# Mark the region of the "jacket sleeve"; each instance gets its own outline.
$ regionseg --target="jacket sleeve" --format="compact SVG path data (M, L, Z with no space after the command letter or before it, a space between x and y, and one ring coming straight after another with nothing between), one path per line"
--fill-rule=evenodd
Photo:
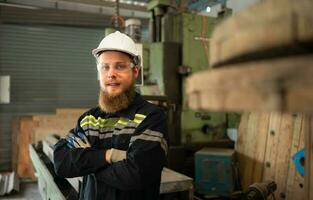
M58 176L68 178L82 176L95 172L101 168L106 166L109 164L105 160L105 150L101 149L94 148L91 142L91 147L83 148L72 148L68 147L68 143L66 139L61 139L55 144L54 149L54 165L55 171ZM76 128L72 129L70 132L77 136L78 131L84 134L86 134L80 126L80 122L83 116L79 118Z
M102 181L108 185L123 190L139 190L152 184L160 184L161 173L166 161L167 145L166 127L167 127L165 114L162 110L158 110L152 113L147 116L137 128L134 134L131 138L129 147L127 151L127 158L121 161L113 163L106 168L99 170L96 174L97 181Z

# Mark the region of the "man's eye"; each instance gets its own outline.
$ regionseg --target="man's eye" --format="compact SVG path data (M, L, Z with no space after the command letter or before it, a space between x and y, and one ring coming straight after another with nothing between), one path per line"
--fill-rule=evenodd
M109 65L102 65L102 70L108 71L110 67Z
M117 70L122 70L126 69L127 65L126 67L126 64L117 64L116 67Z

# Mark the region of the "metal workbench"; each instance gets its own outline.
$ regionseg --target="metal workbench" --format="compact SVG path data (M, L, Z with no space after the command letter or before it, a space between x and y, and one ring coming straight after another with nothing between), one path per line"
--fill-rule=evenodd
M51 168L53 161L53 151L52 146L57 142L57 138L50 137L42 141L42 148L36 149L33 144L29 146L30 156L33 164L36 171L36 175L38 179L39 190L43 199L52 199L57 196L59 200L60 199L73 199L78 196L80 187L82 181L82 177L72 178L66 179L72 188L71 192L67 185L65 192L61 190L58 186L56 182L57 178L52 168ZM162 172L160 190L160 194L165 194L179 192L188 192L188 199L191 200L193 199L193 179L180 173L179 173L165 167ZM77 195L73 195L74 192Z

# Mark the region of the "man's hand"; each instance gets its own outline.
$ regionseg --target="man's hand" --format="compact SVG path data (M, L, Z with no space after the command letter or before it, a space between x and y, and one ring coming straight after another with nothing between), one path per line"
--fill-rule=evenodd
M105 158L108 163L112 163L123 160L124 159L126 159L126 151L116 149L112 148L107 150L106 150L105 154Z
M71 148L84 148L91 147L91 146L87 138L83 133L79 132L78 131L77 136L72 133L69 133L66 138L67 142L67 146Z

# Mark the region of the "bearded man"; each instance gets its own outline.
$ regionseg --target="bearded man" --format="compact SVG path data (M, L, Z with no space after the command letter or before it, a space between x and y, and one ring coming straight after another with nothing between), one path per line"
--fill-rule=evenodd
M69 132L66 138L59 140L54 149L54 165L57 176L69 178L83 176L83 181L79 194L80 200L154 200L159 199L159 192L162 170L165 164L167 151L166 118L162 109L144 100L141 95L135 92L135 82L139 73L141 59L136 48L135 44L131 38L124 34L117 31L106 36L92 52L96 59L98 74L100 82L99 105L83 114L78 120L77 126Z

